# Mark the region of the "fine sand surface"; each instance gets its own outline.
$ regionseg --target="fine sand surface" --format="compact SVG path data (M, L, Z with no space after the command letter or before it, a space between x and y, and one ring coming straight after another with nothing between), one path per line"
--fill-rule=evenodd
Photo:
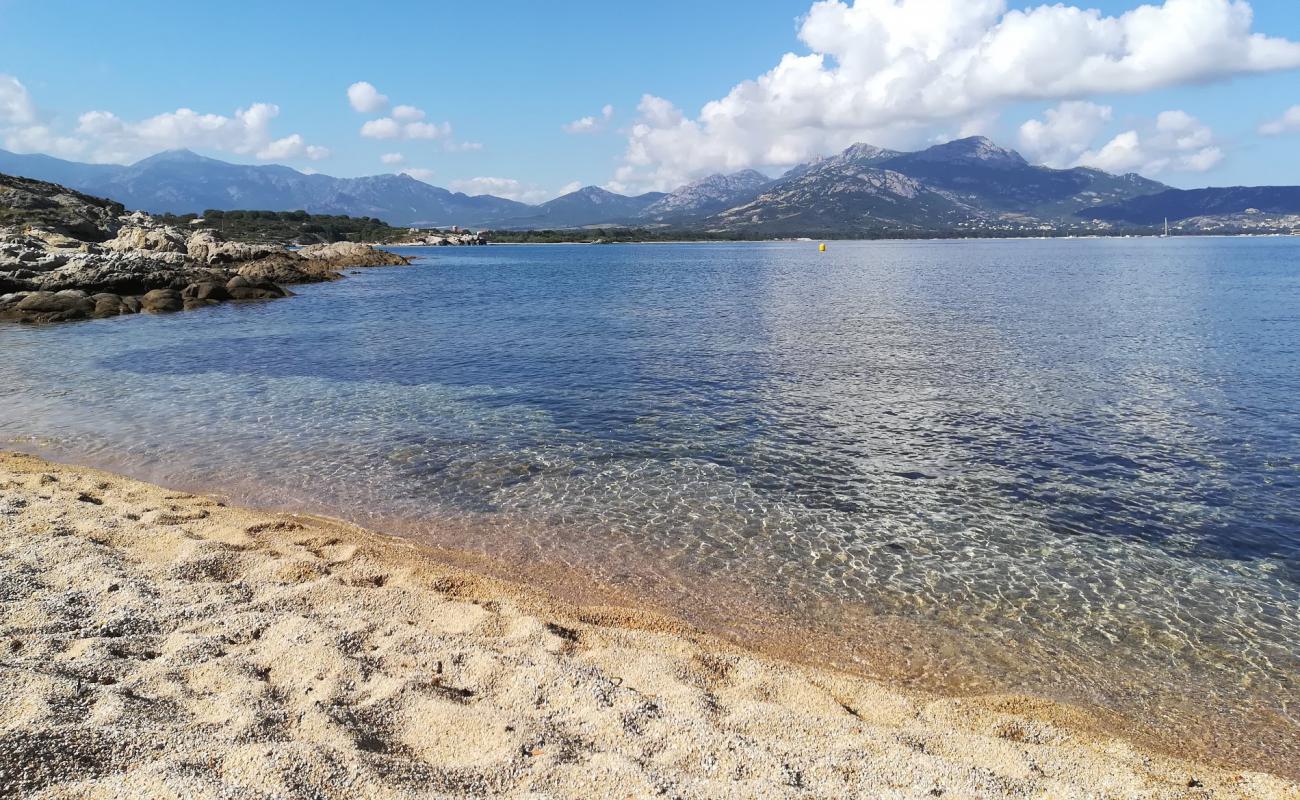
M1275 777L1213 768L1148 752L1100 733L1082 710L1022 697L939 698L900 690L865 679L749 655L662 618L627 610L577 607L447 566L409 544L320 518L246 511L106 473L0 452L0 796L67 797L378 798L382 797L675 798L1300 798L1300 787Z

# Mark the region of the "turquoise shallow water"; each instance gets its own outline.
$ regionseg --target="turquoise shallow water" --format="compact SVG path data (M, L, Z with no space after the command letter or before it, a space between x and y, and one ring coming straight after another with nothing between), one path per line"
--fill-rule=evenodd
M0 442L175 485L224 490L247 502L315 509L502 558L521 570L553 563L617 585L715 629L752 640L783 621L826 658L872 671L888 659L899 673L938 683L969 678L1140 713L1167 727L1287 754L1300 733L1300 242L1289 238L836 243L823 255L807 243L613 246L532 246L417 250L417 267L365 271L284 301L44 328L0 327Z

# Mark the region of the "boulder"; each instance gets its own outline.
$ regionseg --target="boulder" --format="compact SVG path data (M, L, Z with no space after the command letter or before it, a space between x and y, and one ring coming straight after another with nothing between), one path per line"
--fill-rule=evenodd
M226 284L227 290L234 290L234 289L251 287L254 284L249 279L241 275L236 275L228 280Z
M109 317L138 312L139 306L138 301L134 309L119 295L107 293L94 294L90 299L95 303L92 315L97 318Z
M204 281L186 286L182 291L182 296L185 300L218 301L229 299L230 296L225 284L218 281Z
M342 276L322 262L305 259L293 253L282 253L242 265L238 270L238 274L254 283L265 282L280 284L313 283L336 280Z
M191 259L201 264L211 265L215 264L245 262L284 253L284 248L277 245L269 245L224 241L217 232L208 229L193 232L188 238L184 250Z
M17 307L20 311L30 312L87 315L94 310L94 303L81 292L81 295L45 292L34 292L18 303Z
M229 290L230 298L234 300L258 300L282 298L291 294L273 283L262 283L254 286L239 287Z
M35 323L64 321L88 318L94 313L95 303L85 296L47 292L33 292L6 306L0 312L0 318Z
M154 289L143 295L140 300L142 310L157 313L179 311L183 309L184 305L180 292L174 289Z
M334 242L336 243L311 245L297 251L298 255L320 265L335 269L351 267L407 265L411 262L408 258L364 244L352 242Z
M126 225L120 229L114 239L104 242L103 246L113 251L124 252L144 251L149 252L186 253L186 235L175 227L153 224Z

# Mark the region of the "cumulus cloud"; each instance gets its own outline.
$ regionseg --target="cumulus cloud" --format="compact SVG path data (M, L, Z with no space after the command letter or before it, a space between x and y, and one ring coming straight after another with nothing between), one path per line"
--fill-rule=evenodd
M42 118L25 87L16 78L0 74L0 138L6 149L18 152L40 152L68 158L83 157L101 163L126 163L165 149L190 148L213 150L254 157L260 160L323 159L331 154L327 148L307 142L300 133L277 137L272 134L272 123L280 114L279 106L268 103L257 103L235 111L232 116L198 112L186 107L138 121L127 121L108 111L96 110L80 114L74 132L61 131L51 122Z
M614 115L613 105L607 104L601 108L599 116L586 116L562 126L566 132L575 134L596 133L604 130Z
M1141 6L1117 16L1062 3L1008 11L1006 0L818 0L803 19L798 36L811 53L787 53L769 72L735 86L725 97L707 103L695 117L686 116L669 101L648 94L642 101L617 181L664 189L710 171L757 166L785 166L864 140L888 144L939 124L968 119L1017 101L1078 99L1101 93L1133 93L1251 73L1300 67L1300 43L1253 32L1253 11L1247 0L1172 0Z
M1266 122L1259 127L1259 134L1267 136L1275 136L1290 133L1300 132L1300 105L1296 105L1285 111L1280 117Z
M1219 164L1225 156L1211 129L1193 116L1181 110L1166 111L1132 129L1122 131L1097 146L1114 115L1111 107L1080 101L1063 103L1045 112L1044 119L1027 121L1020 128L1020 148L1032 159L1054 167L1088 166L1116 173L1138 172L1148 176L1167 172L1204 172Z
M1078 159L1078 165L1090 166L1116 173L1137 172L1147 175L1156 175L1166 172L1204 172L1218 165L1224 158L1223 150L1216 144L1212 129L1184 111L1166 111L1158 115L1154 124L1144 131L1128 130L1117 135L1098 150L1084 152Z
M424 119L426 115L424 111L416 107L408 105L401 105L394 107L390 115L396 120L402 122L416 122Z
M359 132L362 137L380 140L440 140L444 150L454 151L482 149L480 144L470 142L462 143L454 141L452 125L446 121L438 123L426 121L427 113L414 105L395 105L387 115L366 121L361 127ZM359 110L368 109L380 110L387 107L388 97L378 94L371 85L363 82L349 87L349 97L353 102L353 107ZM361 86L368 87L355 92Z
M319 160L329 156L328 148L308 144L299 133L276 139L271 135L271 123L280 113L279 107L269 103L255 103L230 115L203 114L187 108L161 114L136 122L126 121L107 111L91 111L80 116L77 131L106 160L117 161L167 149L182 148L198 148L252 156L260 160L274 160L304 158Z
M386 153L380 156L380 159L383 164L391 165L400 164L405 161L405 156L399 152L393 152L389 153Z
M38 124L12 128L4 131L3 141L5 149L20 153L42 153L64 158L72 158L82 156L87 147L87 142L76 137L61 135L47 125Z
M36 108L25 86L15 77L8 75L0 74L0 124L25 125L35 123L37 119Z
M0 141L7 150L21 153L40 152L63 157L79 156L85 150L85 142L74 137L63 135L41 120L34 101L25 86L14 76L0 74Z
M347 88L347 97L352 108L359 113L376 113L386 108L389 101L388 96L381 94L371 83L364 81L358 81Z
M471 195L488 194L525 203L540 203L557 196L556 192L547 190L541 187L514 179L485 176L452 181L449 188Z
M1082 155L1089 150L1111 121L1113 114L1112 108L1085 101L1067 101L1045 112L1043 120L1032 119L1024 123L1019 129L1019 149L1033 162L1059 168L1075 166Z
M426 122L403 122L393 117L383 117L365 122L359 131L362 137L385 140L394 139L429 140L452 137L452 130L448 122L437 124Z

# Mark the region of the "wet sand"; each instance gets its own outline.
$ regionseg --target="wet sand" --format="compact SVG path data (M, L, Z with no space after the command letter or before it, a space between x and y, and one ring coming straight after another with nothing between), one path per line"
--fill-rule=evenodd
M321 517L251 511L102 472L0 453L0 538L0 796L83 797L750 797L1298 798L1300 785L1265 774L1227 770L1161 754L1103 732L1099 719L1079 708L1023 696L987 695L950 698L747 652L663 615L617 606L581 605L456 567L433 551Z

